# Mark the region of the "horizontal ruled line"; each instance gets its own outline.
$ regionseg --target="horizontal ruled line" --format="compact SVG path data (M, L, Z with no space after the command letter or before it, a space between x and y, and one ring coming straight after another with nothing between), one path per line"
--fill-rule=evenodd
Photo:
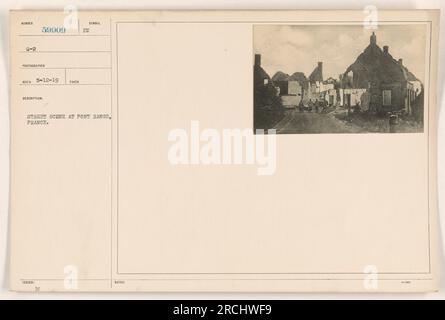
M153 278L149 279L145 278L137 279L126 279L128 278L118 279L114 278L112 279L76 279L79 281L107 281L111 280L120 281L127 281L125 282L134 281L198 281L255 281L317 281L363 281L365 278L229 278L186 278ZM432 278L386 278L382 279L379 279L379 281L430 281L435 280ZM20 279L20 281L63 281L67 279Z
M100 36L107 37L111 36L109 34L105 35L91 34L20 34L17 36L25 37L42 36L50 37L65 36Z
M105 51L20 51L20 53L27 53L31 54L42 53L111 53L111 51L107 51L109 50Z
M90 69L111 69L111 67L20 67L20 69L33 70L41 70L45 69L56 70L62 70L67 69L71 70Z
M111 83L109 84L102 84L100 83L92 84L82 83L84 84L78 83L56 84L24 84L22 83L19 85L24 86L73 86L90 85L111 85Z

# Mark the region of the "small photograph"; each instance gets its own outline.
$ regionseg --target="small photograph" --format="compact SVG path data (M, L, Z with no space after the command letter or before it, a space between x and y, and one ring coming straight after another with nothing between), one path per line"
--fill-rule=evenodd
M275 129L277 134L359 133L416 133L423 132L424 122L424 89L427 40L425 24L408 24L404 25L382 25L375 29L368 29L360 25L254 25L254 93L254 130L265 129Z

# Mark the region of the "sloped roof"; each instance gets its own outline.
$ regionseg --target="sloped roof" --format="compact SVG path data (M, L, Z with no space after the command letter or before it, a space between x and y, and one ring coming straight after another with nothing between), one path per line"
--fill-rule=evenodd
M309 81L323 81L322 69L320 65L318 65L312 72L309 77Z
M279 72L276 72L272 78L272 81L285 81L289 80L289 75L281 71L277 71Z
M406 76L408 81L419 81L419 80L413 73L409 71L407 67L403 66L404 70L405 70Z
M270 77L267 73L261 66L257 65L255 65L254 68L254 74L255 78L262 79L269 79L270 81Z
M375 42L371 42L368 46L357 58L354 63L349 66L345 72L345 76L350 71L367 74L367 77L361 77L363 81L375 78L384 83L390 83L402 81L414 81L418 79L404 66L394 59L389 52L385 53ZM362 87L365 84L355 84Z
M307 81L307 79L304 73L302 72L296 72L292 74L289 78L289 80L303 82Z

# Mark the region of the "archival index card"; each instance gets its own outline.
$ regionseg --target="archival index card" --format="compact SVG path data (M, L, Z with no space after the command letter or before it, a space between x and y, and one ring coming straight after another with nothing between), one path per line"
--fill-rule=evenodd
M361 11L88 11L64 13L60 11L11 11L11 79L11 289L22 291L164 291L296 292L300 291L421 292L438 290L436 167L438 11L420 10L416 11L379 11L372 21Z

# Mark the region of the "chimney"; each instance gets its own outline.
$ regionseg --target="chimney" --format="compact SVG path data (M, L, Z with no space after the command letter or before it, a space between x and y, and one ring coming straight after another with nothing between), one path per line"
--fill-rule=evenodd
M376 45L376 36L374 31L370 37L370 44Z
M261 66L261 55L259 54L255 54L255 66Z
M389 48L387 45L383 47L383 50L384 54L388 54Z
M400 58L398 61L401 66L403 65L403 59Z

